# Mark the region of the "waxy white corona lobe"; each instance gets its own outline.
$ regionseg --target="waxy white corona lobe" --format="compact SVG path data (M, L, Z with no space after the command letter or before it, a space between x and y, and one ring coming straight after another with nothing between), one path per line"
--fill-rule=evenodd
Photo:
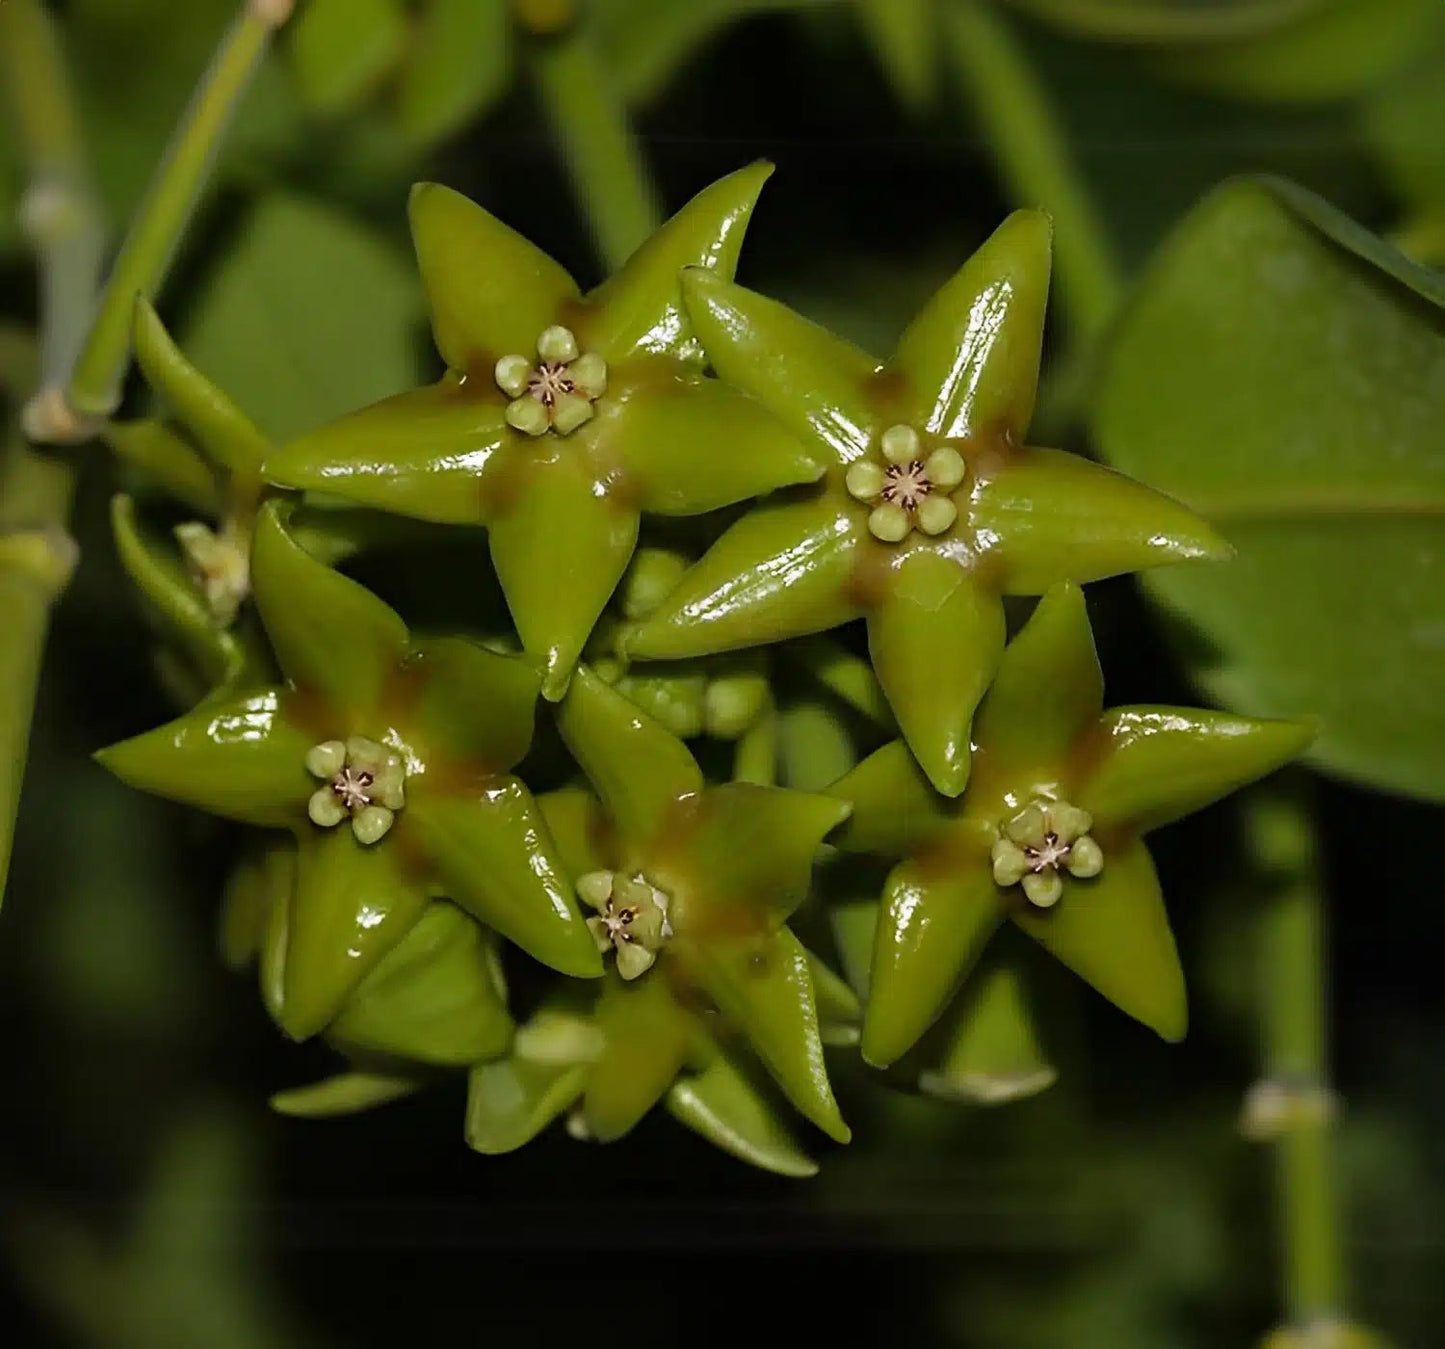
M355 837L366 846L378 842L391 828L396 814L405 804L404 784L406 773L401 755L365 737L353 736L344 741L332 740L313 746L306 756L307 771L324 782L308 800L308 815L314 824L329 829L349 818Z
M1028 900L1038 908L1050 908L1058 902L1064 891L1060 868L1078 879L1097 877L1103 866L1103 852L1088 832L1093 823L1090 814L1064 801L1035 801L1005 822L991 852L994 881L1003 888L1020 884Z
M874 506L868 522L870 532L881 541L893 543L901 541L916 528L929 536L945 533L957 519L957 510L949 495L966 478L966 464L958 451L945 445L924 456L920 437L913 427L900 423L885 430L878 443L884 463L866 457L854 461L845 472L845 487L855 499Z
M594 402L606 391L608 370L605 360L594 352L582 353L572 330L555 324L544 330L538 339L536 361L519 354L508 354L498 360L493 373L499 387L513 398L506 411L506 420L514 429L531 436L542 436L550 430L566 436L592 418Z

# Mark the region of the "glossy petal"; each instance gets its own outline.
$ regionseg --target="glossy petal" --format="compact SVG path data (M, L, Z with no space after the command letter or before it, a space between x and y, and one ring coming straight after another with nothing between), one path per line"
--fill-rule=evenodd
M465 1129L466 1142L472 1149L486 1155L501 1155L515 1150L533 1139L581 1095L588 1071L585 1064L536 1063L516 1057L479 1065L470 1073Z
M435 901L406 935L363 979L328 1029L328 1039L348 1052L375 1053L438 1066L465 1066L500 1056L510 1046L513 1029L493 936L452 905Z
M909 860L890 872L879 913L861 1047L862 1057L873 1066L886 1067L907 1052L940 1015L1004 916L1004 908L987 867L984 852L977 863L953 870L927 869Z
M491 557L526 653L543 668L542 692L551 702L561 698L586 642L630 560L636 542L638 521L636 509L600 487L584 460L568 448L547 458L540 452L519 469L511 500L499 511L490 528Z
M1036 395L1050 275L1052 227L1048 217L1038 210L1014 211L919 314L901 338L892 366L907 377L917 417L930 432L950 438L1003 432L1019 440L1030 422Z
M230 472L253 480L271 447L256 425L215 385L197 370L177 348L150 303L142 296L137 298L132 333L136 359L152 388L164 398L171 412L194 436L211 461Z
M610 363L649 353L698 360L702 357L682 303L679 274L687 267L707 268L728 281L735 273L739 251L759 193L774 169L770 163L760 162L734 172L705 188L642 244L618 273L588 295L599 311L587 331L588 340Z
M531 354L541 332L557 320L562 305L579 297L575 281L550 257L466 197L435 183L421 183L412 188L409 213L420 273L426 290L436 345L447 365L459 371L488 372L498 358L509 353Z
M745 783L730 783L707 789L695 807L694 824L683 845L678 869L688 872L688 890L703 897L706 905L724 908L739 906L760 913L790 914L805 899L811 884L813 864L825 836L849 815L848 803L835 797Z
M173 546L165 547L143 530L136 518L134 503L129 496L117 495L111 502L111 519L117 553L124 569L157 617L163 636L178 645L208 686L213 687L240 673L247 655L234 632L218 623L200 590L181 564Z
M443 760L483 775L510 771L527 752L531 744L539 682L535 669L518 657L499 655L461 638L443 637L415 643L406 660L406 678L416 681L417 697L406 718L408 740L415 740L424 758Z
M1131 479L1072 454L1056 450L1026 448L974 491L970 518L991 563L1000 569L1000 583L1007 594L1037 595L1062 580L1083 583L1169 563L1202 560L1228 560L1234 553L1215 531L1185 506Z
M609 869L609 858L602 845L610 829L601 806L591 791L581 787L567 787L538 796L536 800L565 871L569 876L576 877L594 871Z
M935 791L904 742L899 739L881 747L828 789L829 793L851 803L853 812L830 841L845 851L895 858L913 854L938 838L951 818L947 801Z
M253 545L252 576L257 605L282 672L300 689L322 695L343 718L353 723L374 712L386 681L394 675L407 646L407 630L399 616L365 587L318 562L303 550L282 526L275 503L264 506L258 517ZM354 729L348 724L337 731Z
M905 738L936 789L948 796L958 796L969 775L972 716L993 675L1004 647L1005 624L1002 604L947 555L922 546L906 556L892 575L881 606L868 617L869 648L873 666Z
M268 457L263 470L267 481L282 487L324 493L362 505L438 523L479 525L491 514L484 477L502 447L513 437L504 420L505 403L496 397L477 395L472 385L449 380L396 395L313 430Z
M785 927L769 938L711 942L686 946L686 966L718 1006L724 1017L746 1037L750 1045L788 1098L800 1112L836 1141L847 1142L851 1135L838 1110L827 1074L807 951Z
M288 723L281 714L278 690L263 689L204 704L180 719L97 753L98 761L128 785L231 819L262 826L287 827L298 823L315 782L307 773L303 761L313 741Z
M1019 926L1117 1006L1170 1041L1182 1039L1188 1022L1183 974L1154 867L1142 842L1134 841L1109 851L1102 874L1090 881L1067 881L1062 899L1051 909L1041 911L1020 901L1010 910Z
M413 1094L426 1084L421 1077L402 1073L351 1071L304 1086L275 1093L268 1103L277 1113L295 1118L329 1118L359 1113Z
M695 1032L693 1017L674 1000L663 969L657 968L630 983L610 973L606 979L593 1021L604 1037L604 1047L587 1078L584 1115L589 1131L604 1143L625 1135L664 1095L682 1068Z
M821 463L847 463L866 451L877 428L877 418L867 393L880 365L874 358L771 299L700 269L683 273L683 294L688 312L714 369L724 382L760 400L787 428L817 449Z
M676 659L748 647L827 630L861 616L864 607L851 586L862 534L852 513L827 495L759 505L726 531L660 607L624 635L627 654L640 659Z
M809 969L813 983L821 1036L826 1046L853 1046L859 1042L862 1008L857 995L849 984L813 952L809 952Z
M275 1025L283 1027L286 990L286 960L299 854L299 848L289 839L282 855L285 860L277 864L258 962L258 986L263 1007Z
M118 460L191 508L208 517L218 516L224 507L215 472L184 437L163 420L149 418L126 421L111 420L100 434Z
M1105 743L1099 765L1080 790L1078 804L1095 815L1095 830L1123 825L1143 833L1194 812L1284 765L1302 752L1314 738L1317 728L1311 723L1259 720L1221 712L1165 707L1138 706L1110 709L1101 722Z
M778 1119L766 1097L742 1066L720 1053L699 1073L678 1078L666 1095L668 1113L718 1147L752 1165L784 1176L807 1177L817 1174L817 1164L801 1151Z
M702 773L686 746L584 666L578 670L568 695L558 711L557 725L568 748L600 796L604 809L624 839L645 846L676 818L679 802L703 789Z
M405 872L395 842L369 847L358 843L349 828L322 830L307 826L300 838L296 882L288 923L281 1026L293 1039L302 1040L323 1031L332 1021L365 976L404 938L425 911L428 902L424 886Z
M824 469L787 428L758 402L715 380L681 373L641 388L627 399L602 407L595 434L600 445L612 445L638 491L643 509L653 514L686 516L703 513L784 487L817 481Z
M410 788L402 820L443 879L444 892L460 906L553 969L578 977L594 977L601 973L601 960L573 900L571 884L562 870L539 810L525 786L516 778L502 776L480 782L471 793L429 790L429 784Z
M993 681L974 721L975 743L1013 768L1028 768L1059 763L1088 726L1099 716L1103 701L1103 681L1083 593L1074 585L1059 585L1046 592L1027 623L1006 648Z
M920 1074L919 1087L930 1096L985 1105L998 1105L1032 1096L1054 1084L1058 1075L1041 1048L1022 970L1013 962L986 962L968 981L946 1016L946 1047L937 1067Z

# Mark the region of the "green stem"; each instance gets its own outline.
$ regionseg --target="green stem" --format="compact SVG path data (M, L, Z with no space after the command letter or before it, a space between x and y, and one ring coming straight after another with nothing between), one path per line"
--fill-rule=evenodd
M290 0L247 0L222 40L154 176L117 257L68 387L70 405L83 417L107 417L118 404L129 357L132 314L137 296L154 297L202 188L207 181L228 126L274 31L290 14Z
M1103 330L1118 308L1125 287L1124 274L1094 199L1071 161L1062 126L1010 22L997 8L974 0L963 0L947 11L946 41L1010 194L1015 200L1049 210L1056 224L1055 255L1062 302L1086 344Z
M1327 999L1324 901L1316 865L1312 827L1307 809L1299 800L1263 795L1254 802L1252 822L1256 848L1274 883L1259 920L1263 1056L1266 1081L1283 1089L1295 1103L1283 1112L1274 1146L1287 1308L1294 1325L1333 1321L1341 1312L1346 1283L1340 1208L1333 1163L1333 1147L1327 1058Z
M579 202L590 223L599 254L609 271L616 270L661 222L658 199L622 101L611 84L584 24L578 22L560 36L536 40L533 65L541 95L561 147Z

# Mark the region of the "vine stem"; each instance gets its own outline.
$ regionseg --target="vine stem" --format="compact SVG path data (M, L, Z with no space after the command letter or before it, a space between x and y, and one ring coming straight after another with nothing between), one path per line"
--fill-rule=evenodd
M659 198L649 174L626 109L598 55L585 22L573 22L561 34L536 38L533 59L535 77L581 206L590 224L599 253L608 271L616 271L661 222Z
M1340 1207L1333 1162L1333 1095L1328 1081L1326 942L1325 912L1311 821L1304 801L1294 796L1259 794L1252 800L1250 820L1254 849L1272 885L1259 918L1259 997L1262 1016L1263 1080L1253 1088L1246 1104L1245 1131L1249 1136L1270 1141L1274 1152L1285 1296L1289 1319L1296 1326L1328 1325L1340 1319L1346 1284Z
M234 110L269 37L290 15L293 0L245 0L200 85L136 216L98 303L95 290L105 243L76 106L56 27L40 0L0 0L0 67L29 181L22 203L22 221L36 249L42 296L38 348L12 331L0 335L0 371L9 401L35 389L21 417L25 436L40 444L66 445L88 439L116 405L129 357L131 315L137 293L152 294L160 282ZM8 867L37 684L51 612L73 569L79 552L67 528L75 487L75 467L66 457L37 449L8 433L0 453L0 723L0 895Z
M960 0L945 14L947 45L1009 192L1015 200L1048 210L1056 223L1055 254L1061 300L1085 346L1090 346L1116 313L1125 289L1124 272L1092 195L1072 163L1061 123L1008 18L992 5L973 0Z

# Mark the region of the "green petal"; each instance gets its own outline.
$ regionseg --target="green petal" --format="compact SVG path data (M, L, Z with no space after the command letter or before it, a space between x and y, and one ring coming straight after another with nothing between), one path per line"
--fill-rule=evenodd
M121 564L154 613L164 637L178 645L209 687L221 685L239 673L246 663L246 653L233 632L220 626L172 547L164 547L139 527L132 498L118 494L111 501L111 523Z
M287 488L325 493L347 501L437 523L478 525L491 514L483 479L501 449L515 438L504 420L505 405L488 386L479 392L450 378L435 384L399 394L310 431L269 456L264 466L266 481Z
M857 995L849 984L813 952L809 952L809 969L813 984L821 1035L825 1046L853 1046L859 1042L862 1008Z
M868 617L869 648L873 666L906 741L935 787L946 796L958 796L969 775L972 715L990 682L1004 647L1005 624L1002 604L951 557L924 545L905 556L891 577L881 606Z
M557 724L565 743L600 796L604 809L625 840L644 846L675 819L679 802L703 789L702 773L686 746L584 666L577 671L572 687L558 711Z
M607 975L593 1021L604 1037L604 1048L588 1075L583 1113L590 1132L605 1143L628 1133L665 1094L683 1066L695 1034L694 1018L674 999L663 967L656 967L638 979L626 982L614 974Z
M132 331L135 356L150 385L162 395L176 419L188 429L212 461L233 474L253 479L270 449L269 443L257 427L222 391L187 361L170 337L150 303L141 295L136 302Z
M369 847L358 843L350 828L318 829L306 825L299 841L297 874L286 939L284 998L280 1013L282 1029L295 1040L303 1040L322 1031L332 1022L364 977L410 930L428 906L424 886L404 872L396 840Z
M870 985L870 971L880 905L877 898L851 899L830 905L828 911L829 924L842 966L851 987L866 1001Z
M224 892L219 944L224 965L237 972L260 955L265 945L273 911L279 905L283 910L288 906L294 885L295 847L290 836L272 833L261 835L247 847L228 878Z
M724 382L758 399L803 442L817 446L820 461L845 463L865 452L874 436L878 419L867 394L880 363L869 355L771 299L701 270L684 271L682 285L687 310L715 371Z
M513 1030L497 955L495 937L449 903L433 902L408 934L365 976L328 1030L328 1039L348 1053L375 1053L438 1066L464 1066L502 1055L510 1045Z
M561 698L587 640L627 566L635 546L639 519L635 508L604 489L582 456L567 448L549 459L538 454L519 470L512 501L494 519L490 528L491 556L525 652L543 668L542 695L552 702Z
M677 867L687 873L687 889L709 906L743 906L758 911L791 914L805 898L811 885L813 865L824 837L848 816L849 804L834 797L747 783L730 783L706 789L699 801Z
M832 639L814 635L791 643L779 653L794 662L825 688L867 718L886 727L891 727L894 719L870 664Z
M774 169L770 163L759 162L737 171L706 187L643 243L616 274L587 297L599 310L586 331L589 344L610 362L650 353L700 360L701 354L682 304L679 277L684 268L694 266L708 269L730 281L736 269L739 251L759 193Z
M465 1130L468 1146L485 1155L501 1155L522 1147L550 1124L581 1095L587 1075L586 1065L562 1066L508 1059L479 1065L470 1074Z
M993 681L975 719L974 742L1012 767L1027 768L1057 765L1101 712L1104 685L1082 590L1065 583L1047 591L1026 625L1006 648Z
M407 737L414 736L423 758L443 761L453 773L460 768L484 775L509 771L523 758L531 745L539 681L536 672L520 658L496 654L462 638L446 637L419 641L407 656L406 675L419 691L407 717Z
M443 783L436 789L423 778L414 789L408 783L408 803L401 818L441 876L447 895L468 912L555 970L578 977L596 977L601 971L601 959L572 898L572 888L557 859L541 814L526 787L517 778L501 776L481 782L473 795L452 795Z
M1062 899L1051 909L1038 910L1020 900L1010 911L1018 925L1117 1006L1170 1041L1182 1040L1187 1026L1187 1005L1183 974L1154 867L1143 844L1137 840L1109 850L1100 876L1088 881L1066 880Z
M1051 222L1037 209L1014 212L929 302L901 337L892 366L908 378L916 414L930 432L949 438L995 432L1021 438L1031 419L1036 396L1051 265Z
M817 481L824 469L795 437L759 403L715 380L680 373L677 377L644 386L624 400L602 406L595 433L601 446L614 445L616 457L625 464L639 494L643 511L676 517L700 514L784 487Z
M288 723L281 714L278 689L264 689L205 704L171 723L98 752L96 760L128 785L235 821L271 827L288 827L296 823L316 782L305 771L304 758L313 741Z
M828 1078L807 951L785 927L772 936L758 940L713 940L704 945L687 943L685 957L689 969L729 1021L744 1037L787 1097L800 1112L836 1141L846 1143L852 1135L841 1116ZM679 952L684 950L681 937L674 940Z
M286 961L299 852L294 840L288 837L284 848L277 848L273 854L276 858L270 880L270 901L258 961L258 986L262 1003L269 1017L279 1027L284 1026L284 1012L286 992Z
M878 918L861 1046L862 1057L875 1067L886 1067L907 1052L942 1013L961 980L966 976L1005 914L983 850L977 861L960 862L949 872L907 861L894 869L888 877Z
M486 378L499 356L516 353L530 356L542 331L555 322L564 303L578 298L577 286L565 270L535 246L467 198L437 183L418 183L412 190L409 206L412 233L438 351L450 367Z
M919 1086L926 1094L944 1099L994 1106L1033 1096L1054 1084L1058 1072L1042 1052L1022 970L1013 962L987 962L969 979L946 1017L946 1048L936 1067L920 1074Z
M117 459L186 505L209 517L218 516L224 506L214 471L186 440L161 419L108 422L100 434Z
M1078 804L1095 816L1095 831L1121 825L1144 833L1192 813L1284 765L1302 752L1316 736L1313 723L1261 720L1214 711L1166 707L1138 706L1110 709L1101 720L1107 743L1098 766L1080 790Z
M852 814L831 841L845 851L897 858L914 854L939 837L952 817L948 801L936 792L903 741L891 741L864 760L827 790L852 805Z
M969 518L974 531L993 540L985 555L998 569L1005 594L1037 595L1060 581L1083 583L1178 561L1227 561L1234 552L1214 530L1185 506L1123 475L1060 450L1029 448L1021 451L975 491Z
M677 1079L666 1095L668 1113L719 1148L756 1167L785 1176L808 1177L817 1174L817 1164L801 1151L777 1117L766 1097L741 1066L719 1052L702 1072Z
M610 829L600 804L590 790L580 787L567 787L538 796L536 800L566 873L574 878L595 871L609 869L609 856L603 848Z
M326 1118L356 1114L413 1094L426 1084L420 1076L376 1072L350 1071L305 1086L274 1093L269 1102L272 1109L283 1115L299 1118Z
M336 730L363 729L350 724L374 712L387 681L394 676L407 646L407 629L398 615L366 588L315 560L300 547L282 525L275 502L265 505L257 518L251 570L257 605L283 674L301 690L322 695L349 724Z
M764 504L754 509L727 530L702 559L690 569L668 599L642 621L626 631L624 643L628 655L642 659L677 659L754 646L827 630L861 616L864 607L852 584L862 532L853 513L826 494L800 500Z

